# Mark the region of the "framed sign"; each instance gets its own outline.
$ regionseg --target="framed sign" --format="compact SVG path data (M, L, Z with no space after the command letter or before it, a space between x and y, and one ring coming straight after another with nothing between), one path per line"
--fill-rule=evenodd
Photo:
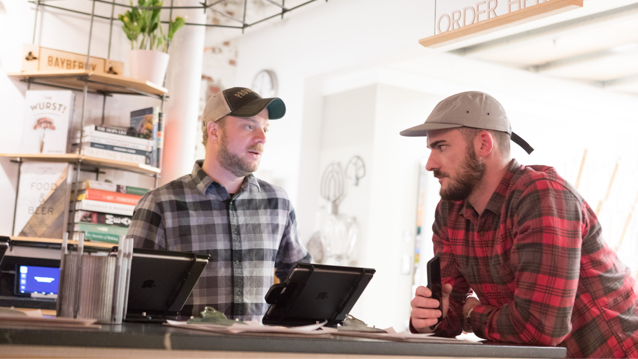
M435 31L433 36L419 40L420 44L426 47L440 47L458 41L467 39L508 27L524 23L578 8L583 7L583 0L437 0L435 14Z

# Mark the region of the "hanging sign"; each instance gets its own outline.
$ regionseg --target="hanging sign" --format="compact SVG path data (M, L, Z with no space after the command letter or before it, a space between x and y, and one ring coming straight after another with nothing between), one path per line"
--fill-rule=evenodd
M440 47L458 41L467 39L508 27L531 21L581 7L583 6L583 0L437 0L435 14L435 35L419 40L420 44L426 47Z

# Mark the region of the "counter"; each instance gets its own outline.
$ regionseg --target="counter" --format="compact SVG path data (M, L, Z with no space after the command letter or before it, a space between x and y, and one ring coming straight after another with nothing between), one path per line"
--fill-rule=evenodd
M566 354L565 348L512 345L497 343L485 343L480 345L464 344L405 343L342 337L328 337L314 338L279 335L264 336L215 334L164 326L160 324L140 324L126 323L122 325L103 325L102 329L86 330L60 329L52 330L32 329L0 328L0 357L83 357L118 358L135 357L172 358L176 357L191 358L353 358L361 357L385 359L392 358L440 357L453 358L564 358Z

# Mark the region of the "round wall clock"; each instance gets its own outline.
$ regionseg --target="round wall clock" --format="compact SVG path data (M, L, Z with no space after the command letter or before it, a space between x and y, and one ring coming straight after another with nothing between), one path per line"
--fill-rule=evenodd
M252 86L252 90L256 92L264 98L268 98L277 96L278 90L277 80L276 76L274 72L270 70L261 70L254 78Z

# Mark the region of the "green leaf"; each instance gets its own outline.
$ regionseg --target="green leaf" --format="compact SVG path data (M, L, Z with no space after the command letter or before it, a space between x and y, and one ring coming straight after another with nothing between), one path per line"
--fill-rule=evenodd
M181 17L177 16L179 17L176 17L175 21L171 21L169 24L168 39L172 41L174 36L175 32L185 25L185 19Z
M122 15L118 15L118 19L123 23L122 29L125 34L131 43L132 48L147 49L157 49L167 53L168 49L169 39L172 40L175 32L185 25L185 19L181 17L177 17L174 21L169 21L168 32L168 36L164 34L161 22L161 13L164 0L137 0L137 6L134 5L133 0L130 0L131 8Z

